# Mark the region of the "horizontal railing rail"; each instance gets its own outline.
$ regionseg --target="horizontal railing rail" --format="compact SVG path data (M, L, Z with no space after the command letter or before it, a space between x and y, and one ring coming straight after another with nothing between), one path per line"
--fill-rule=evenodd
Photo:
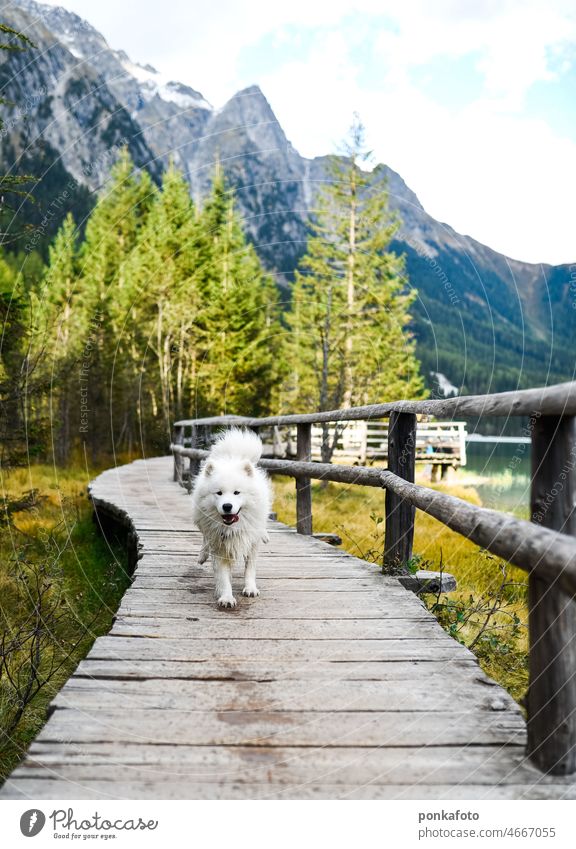
M266 417L222 416L177 421L172 445L175 480L190 487L218 427L243 426L257 431L270 426L297 425L296 460L262 459L260 465L272 473L293 476L296 481L297 531L303 534L312 534L312 479L379 487L385 489L385 523L384 568L403 568L412 557L415 510L420 509L492 553L528 572L529 685L526 701L528 738L527 753L541 770L555 774L572 774L576 767L576 381L549 387L488 395L424 401L405 401L305 414ZM531 437L531 522L477 506L414 482L417 445L416 432L417 415L452 419L458 416L530 417L528 431ZM311 462L311 424L354 421L388 417L387 469ZM184 470L184 458L191 462L187 474Z
M461 396L452 398L417 401L402 400L395 402L362 406L340 410L263 417L225 416L177 421L175 426L196 424L209 425L221 425L224 418L231 424L239 424L249 427L344 421L390 417L390 413L411 413L442 418L498 416L496 417L546 415L576 415L576 381L549 387L473 396Z

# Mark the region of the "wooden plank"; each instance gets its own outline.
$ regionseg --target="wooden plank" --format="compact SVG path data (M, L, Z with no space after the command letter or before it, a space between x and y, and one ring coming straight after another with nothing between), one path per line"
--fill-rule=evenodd
M421 613L408 606L404 607L400 603L392 609L379 598L366 601L362 596L358 604L344 598L343 603L333 602L318 602L313 598L313 594L309 594L304 598L309 598L309 602L292 599L288 615L286 611L287 601L280 598L272 599L267 595L261 599L260 604L266 601L266 620L347 620L352 619L373 622L392 619L405 621L421 619ZM137 619L147 618L162 619L180 618L184 619L200 617L204 620L221 621L221 613L215 602L213 592L207 589L204 597L194 603L184 601L180 598L173 603L164 599L161 592L156 593L155 599L144 602L128 599L119 607L118 616L122 619L130 617ZM235 617L244 620L255 620L261 618L261 611L257 602L247 603L236 608Z
M304 599L308 595L331 595L337 593L361 594L376 591L380 595L371 577L367 574L366 578L343 578L339 576L328 578L300 578L295 576L291 578L270 577L261 579L266 581L266 599L271 600L280 596L284 597L289 593L291 598ZM191 580L185 575L142 574L137 571L130 589L130 596L136 592L140 597L146 590L157 591L181 590L192 595L208 592L213 586L207 575ZM404 596L396 590L389 593L385 586L384 591L387 598L397 602Z
M313 784L279 785L265 780L260 784L235 783L230 781L219 784L207 783L198 784L184 778L175 779L170 774L160 781L157 777L151 778L147 772L137 777L130 771L133 780L117 779L110 771L81 769L65 767L64 779L25 778L12 781L3 798L27 800L41 797L67 800L84 799L137 799L212 800L216 799L235 800L329 800L333 799L354 800L521 800L532 799L539 800L559 798L558 789L537 785L499 785L492 787L485 785L391 785L370 784L348 785ZM561 799L576 799L576 785L563 789Z
M415 660L426 659L439 661L460 657L474 658L473 654L446 635L446 640L415 640L411 639L369 640L276 640L270 639L248 640L192 640L186 641L176 638L157 639L142 637L104 636L96 640L90 654L93 659L121 658L159 660L206 660L224 659L229 661L241 659L251 660L255 655L261 660L289 661L300 660L309 662L320 660L336 662L343 661L374 661Z
M287 618L294 618L294 611L342 611L344 615L348 610L356 610L363 613L367 618L385 616L389 618L398 618L405 615L421 615L425 609L418 598L408 595L393 595L370 588L360 588L343 597L333 591L287 592L283 589L276 589L269 581L265 598L265 607L256 599L247 599L246 608L242 615L257 615L263 618L275 618L277 610ZM202 585L198 584L184 591L180 589L131 589L121 603L124 608L151 608L161 613L165 610L157 605L171 605L182 612L184 608L211 605L213 598L209 581L204 581Z
M357 582L358 587L362 582L365 587L375 588L374 575L367 568L364 575L356 570L334 566L312 566L308 572L296 573L291 574L288 568L282 565L278 566L268 564L266 568L259 567L258 572L259 580L297 581L302 582L321 579L339 581L350 579ZM141 575L137 570L135 576L135 582L141 583L145 581L152 585L154 581L172 581L172 583L195 580L199 579L212 580L211 570L207 567L191 567L185 574L174 581L170 576L158 575ZM398 596L408 593L398 583L392 592ZM241 575L241 568L234 566L233 575Z
M525 726L520 714L485 712L443 713L441 723L436 713L395 712L295 712L275 710L263 711L225 711L215 712L164 710L160 711L133 708L101 709L91 715L75 709L56 709L49 722L36 738L40 742L56 742L63 739L73 742L146 742L155 744L232 746L243 745L266 746L379 746L504 745L525 743Z
M228 781L248 784L263 781L279 784L313 781L328 784L362 784L370 782L381 785L393 784L417 787L468 784L490 786L504 783L572 788L576 783L569 777L557 778L540 773L524 755L519 746L454 746L361 748L336 746L330 747L285 747L249 746L227 747L125 743L120 747L108 742L95 743L85 742L80 748L73 740L58 744L35 741L30 748L33 761L28 761L17 770L16 775L21 777L41 774L40 760L58 774L67 766L85 769L86 773L102 768L100 775L112 775L116 764L123 764L137 777L139 770L149 767L148 778L159 783L169 777L216 784Z
M346 681L383 680L389 682L400 680L411 682L416 677L429 680L433 688L435 676L439 673L452 675L459 680L466 680L469 675L478 676L482 674L474 658L464 660L458 655L454 655L449 659L373 661L297 661L283 660L281 668L276 663L256 658L241 661L237 659L173 660L125 659L118 658L94 659L91 654L87 659L81 661L74 675L74 680L81 678L94 678L143 681L156 678L165 680L242 681L285 681L296 680L341 682ZM489 678L487 686L498 687Z
M495 692L477 677L461 678L457 692L452 691L453 677L444 671L425 680L396 681L321 681L315 686L309 681L184 681L180 680L108 681L71 678L55 698L53 706L88 711L126 707L125 709L196 710L201 706L203 710L231 711L236 710L268 711L272 709L283 711L394 711L398 710L428 713L435 711L474 711L518 714L518 707L510 696Z
M437 622L421 617L417 619L344 619L340 620L316 618L312 619L243 619L240 624L238 614L233 611L230 615L214 619L199 617L155 618L117 617L111 633L115 636L126 637L176 638L185 641L227 640L252 641L272 640L276 642L303 639L332 642L349 641L371 641L405 640L446 642L452 640ZM259 650L256 644L252 650Z

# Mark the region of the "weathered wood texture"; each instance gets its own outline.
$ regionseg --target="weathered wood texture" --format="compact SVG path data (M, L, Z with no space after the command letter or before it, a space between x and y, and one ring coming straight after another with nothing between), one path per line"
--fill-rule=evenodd
M558 580L551 584L532 574L529 581L530 682L527 701L528 715L528 751L538 767L556 774L570 774L576 770L576 600L564 591ZM576 538L576 418L547 416L532 421L532 476L531 509L532 520L537 526L549 528Z
M313 531L312 514L312 501L311 482L310 478L303 477L296 479L296 502L297 522L296 526L299 534L307 535L311 535ZM301 424L297 426L297 456L299 461L311 463L311 425L307 424Z
M406 570L406 565L412 556L414 529L415 509L411 501L397 494L391 489L387 489L385 501L385 537L384 566L385 570ZM399 413L393 412L390 416L388 436L388 469L396 475L410 482L414 483L415 469L416 415L408 413Z
M415 595L371 565L277 523L270 523L270 543L264 547L259 564L260 599L241 598L235 611L219 611L214 603L210 568L196 566L201 536L190 524L190 502L186 491L173 482L170 457L137 462L102 474L90 488L97 508L125 523L137 534L140 557L131 588L126 592L110 635L96 639L92 650L54 700L50 719L0 793L0 798L237 798L502 798L576 798L576 783L567 777L553 778L537 771L524 756L525 724L512 698L482 673L471 653L444 632Z
M181 485L184 483L183 475L184 469L184 458L177 450L174 454L174 463L173 480ZM184 447L184 427L175 425L173 438L175 444L181 447Z
M478 507L462 500L422 486L409 483L385 470L381 473L383 485L410 500L416 507L433 516L446 525L491 552L504 558L525 571L537 574L549 583L562 588L571 595L576 595L576 541L564 533L553 531L493 510Z
M402 401L322 412L256 418L227 416L221 418L186 420L176 423L181 425L208 424L253 426L290 425L301 423L313 423L385 418L393 412L430 415L446 419L468 416L523 416L544 415L571 416L576 415L576 380L554 386L475 396L460 396L444 400Z

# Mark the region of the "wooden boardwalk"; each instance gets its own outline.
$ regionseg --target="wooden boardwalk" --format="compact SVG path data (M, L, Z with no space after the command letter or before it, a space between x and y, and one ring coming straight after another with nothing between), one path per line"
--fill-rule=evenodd
M366 563L274 521L259 566L260 599L241 598L235 611L219 611L214 604L210 568L195 565L201 538L189 523L190 501L185 491L172 481L171 457L141 461L100 474L90 490L97 506L129 521L138 538L141 557L110 634L96 640L91 651L53 702L50 719L1 791L0 798L267 798L576 798L576 779L544 776L524 758L525 728L521 712L510 697L482 673L471 653L445 633L416 597Z

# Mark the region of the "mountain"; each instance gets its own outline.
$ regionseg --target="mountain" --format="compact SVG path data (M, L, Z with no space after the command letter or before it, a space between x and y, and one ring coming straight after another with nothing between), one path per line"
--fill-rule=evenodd
M280 286L287 287L306 244L308 215L326 175L326 157L304 159L291 145L258 85L244 89L216 111L195 88L167 79L153 67L134 64L123 51L114 51L91 25L69 11L26 0L4 4L1 20L32 38L38 49L0 55L0 83L4 97L19 105L19 110L5 107L5 124L0 137L2 167L41 177L36 192L38 203L26 213L43 235L51 236L67 208L72 208L78 221L86 214L121 145L126 144L137 166L148 169L156 181L170 157L183 170L195 199L201 200L218 160L236 192L246 228L266 266L273 271ZM569 266L537 265L511 260L429 216L399 175L383 164L374 169L372 180L386 183L392 205L404 221L393 247L406 255L408 278L419 294L413 309L418 351L426 374L440 374L434 387L440 394L452 383L462 391L485 392L570 379L574 369L573 341L576 329L576 290ZM43 217L67 184L74 190L43 228Z

